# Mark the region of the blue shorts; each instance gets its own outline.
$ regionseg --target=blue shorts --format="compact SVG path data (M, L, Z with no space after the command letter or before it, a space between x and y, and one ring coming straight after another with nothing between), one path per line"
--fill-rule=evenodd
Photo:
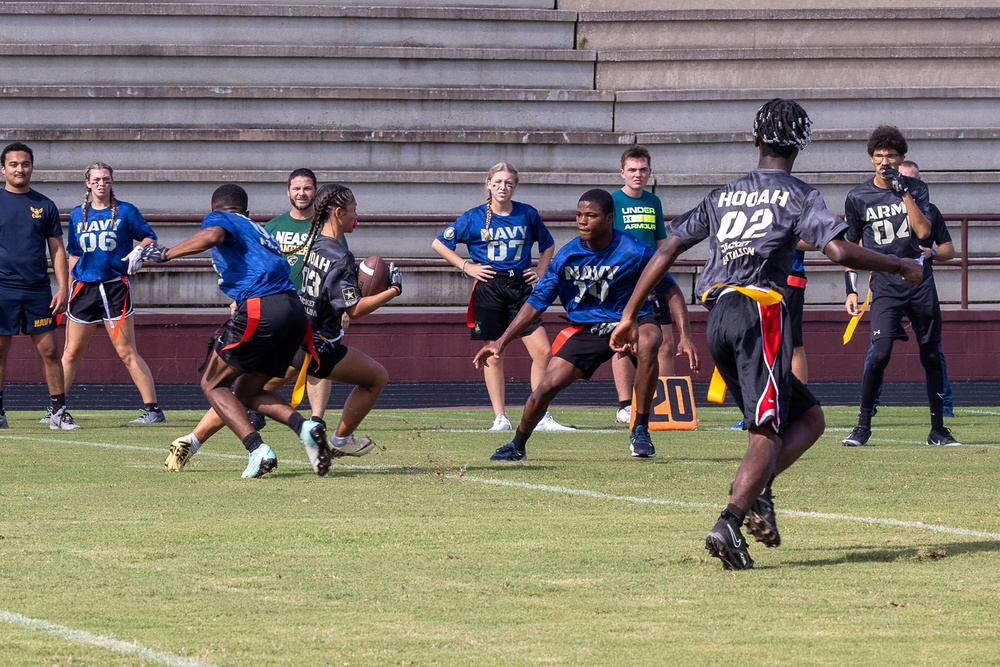
M47 287L40 290L22 290L7 288L0 289L0 336L13 336L19 333L30 334L36 334L45 333L56 329L56 320L50 308L52 297L51 289Z

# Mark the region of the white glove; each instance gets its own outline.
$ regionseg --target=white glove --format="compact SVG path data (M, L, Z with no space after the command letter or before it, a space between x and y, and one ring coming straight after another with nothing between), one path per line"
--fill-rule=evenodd
M143 249L142 246L135 246L131 252L123 259L127 265L127 273L131 275L135 274L138 270L142 268L143 264L141 257Z

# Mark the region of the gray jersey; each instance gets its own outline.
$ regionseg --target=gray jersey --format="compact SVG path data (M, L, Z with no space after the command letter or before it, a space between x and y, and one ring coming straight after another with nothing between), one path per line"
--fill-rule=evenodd
M687 249L710 237L709 257L698 283L699 296L717 284L760 287L784 293L798 238L820 249L846 230L846 223L828 209L818 190L780 169L757 169L708 194L700 205L675 219L668 227L668 232L678 237ZM711 306L719 290L709 296L707 305Z
M361 296L357 277L358 273L353 254L335 239L321 235L314 242L302 272L302 287L299 294L314 333L331 340L339 338L342 330L341 324L343 312L358 302Z

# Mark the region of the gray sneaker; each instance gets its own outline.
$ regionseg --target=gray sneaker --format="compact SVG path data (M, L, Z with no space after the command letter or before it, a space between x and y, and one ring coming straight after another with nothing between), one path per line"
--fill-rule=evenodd
M49 423L50 430L73 430L81 428L76 424L65 406L53 413Z
M8 427L8 421L5 413L1 412L0 413L0 429L7 429Z
M162 423L166 421L163 412L160 410L148 410L143 408L138 418L130 421L130 423L141 424L145 424Z
M43 417L39 421L40 424L50 424L51 419L52 415L52 410L50 406L46 411Z

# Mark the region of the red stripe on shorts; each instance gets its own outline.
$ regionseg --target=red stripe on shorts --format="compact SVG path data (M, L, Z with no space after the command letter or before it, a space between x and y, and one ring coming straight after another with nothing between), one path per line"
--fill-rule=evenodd
M782 311L780 302L771 305L765 306L758 303L761 325L761 338L765 363L768 373L767 386L757 402L755 423L759 425L769 418L775 431L779 431L781 426L778 408L778 388L774 373L777 360L781 350L782 332Z

